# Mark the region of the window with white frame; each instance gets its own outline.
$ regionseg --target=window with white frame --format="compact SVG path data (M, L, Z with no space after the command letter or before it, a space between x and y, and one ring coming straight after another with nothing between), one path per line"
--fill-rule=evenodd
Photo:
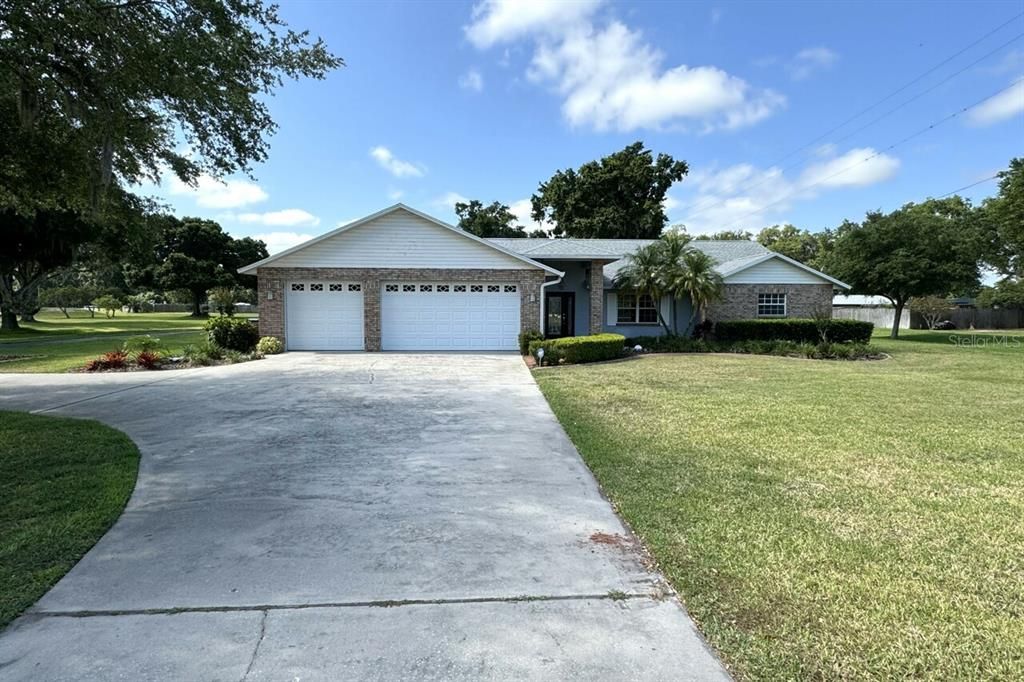
M658 313L654 299L650 295L644 294L619 293L617 297L617 323L622 324L656 324L658 320Z
M786 293L760 293L758 296L758 317L786 317Z

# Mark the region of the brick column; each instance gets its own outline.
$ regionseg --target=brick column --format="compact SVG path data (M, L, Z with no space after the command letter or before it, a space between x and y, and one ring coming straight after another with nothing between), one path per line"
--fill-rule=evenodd
M382 350L381 341L381 318L380 279L375 277L369 277L363 280L364 330L365 351L378 352Z
M520 326L522 332L531 331L540 331L540 324L539 320L540 308L541 285L544 280L544 272L523 271L529 273L523 275L519 281L521 292L521 301Z
M285 343L284 314L284 295L283 280L272 275L270 270L258 272L258 324L260 336L273 336Z
M589 289L590 295L590 333L595 334L602 333L604 324L604 292L603 285L604 281L603 274L604 261L592 261L590 269Z

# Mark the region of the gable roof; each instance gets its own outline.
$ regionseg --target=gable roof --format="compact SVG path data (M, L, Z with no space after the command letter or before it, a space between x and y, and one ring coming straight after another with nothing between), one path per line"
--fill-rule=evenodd
M471 240L554 275L562 276L564 273L548 265L536 261L522 254L504 247L460 229L401 203L398 203L382 210L344 225L266 258L238 269L240 274L251 274L259 268L270 264L279 259L290 255L343 233L371 222L383 216L399 211L405 211L436 226L443 228L462 238Z
M717 268L724 278L728 277L772 259L777 259L830 282L841 288L849 290L851 286L824 273L782 254L765 249L766 253L763 255L731 262Z
M530 257L557 260L594 260L606 258L615 260L604 266L606 287L612 287L615 275L627 262L625 257L658 240L618 239L588 239L566 238L553 239L535 238L495 238L486 240ZM753 240L692 240L689 245L716 260L716 270L725 278L772 259L778 259L845 289L850 286L806 265L773 251Z

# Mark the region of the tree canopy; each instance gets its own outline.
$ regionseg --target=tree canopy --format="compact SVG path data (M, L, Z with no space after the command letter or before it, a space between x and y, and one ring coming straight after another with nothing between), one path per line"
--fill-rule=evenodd
M851 285L854 292L884 296L892 301L895 307L895 319L899 320L903 309L910 298L937 295L943 296L954 290L976 287L979 281L980 239L970 204L958 196L946 199L930 200L918 204L910 203L890 213L872 212L859 224L847 221L840 229L833 251L823 264L829 273ZM898 336L898 325L893 325L891 336Z
M455 211L459 218L458 228L482 238L503 237L523 237L527 236L523 226L519 225L517 216L513 214L508 206L496 201L486 206L479 200L472 200L468 203L461 202L455 203Z
M49 2L3 2L0 6L0 211L4 216L3 259L0 263L0 303L5 327L16 325L16 314L27 312L35 285L94 239L107 236L106 245L131 243L130 235L115 231L143 223L150 205L128 193L128 188L169 174L192 184L204 173L214 177L247 171L267 157L268 139L275 129L266 100L287 78L320 77L343 63L319 41L287 28L274 7L255 0L137 0L132 2L56 0ZM17 236L25 224L34 226L31 240ZM27 222L19 226L15 214Z
M185 218L181 220L168 216L156 252L156 266L153 272L154 282L163 289L190 291L194 316L202 315L201 307L208 290L214 287L233 287L241 281L236 271L238 267L268 257L264 242L246 238L238 240L232 239L217 222L196 218ZM246 282L250 287L253 282Z
M4 85L2 99L8 142L0 185L9 192L3 203L28 211L42 206L92 210L113 181L126 186L146 180L156 181L167 169L188 183L204 172L217 176L246 171L267 157L268 136L276 129L265 100L286 78L319 77L342 64L320 40L311 41L307 32L294 32L279 18L276 7L254 0L230 2L171 0L129 2L58 0L50 2L5 2L0 45L0 80ZM41 167L77 180L69 186L51 185L25 173Z
M559 170L547 181L541 183L538 190L531 198L533 220L553 223L555 236L583 238L658 238L668 222L663 206L668 189L683 178L688 170L687 164L663 153L654 156L640 141L599 160L586 163L577 169Z
M986 199L981 208L982 219L987 231L987 248L986 260L1005 276L1019 279L1024 278L1024 158L1015 158L1010 161L1008 169L999 173L999 191L997 196Z
M694 239L701 241L749 241L754 239L754 235L751 232L743 230L723 230L713 233L695 236Z

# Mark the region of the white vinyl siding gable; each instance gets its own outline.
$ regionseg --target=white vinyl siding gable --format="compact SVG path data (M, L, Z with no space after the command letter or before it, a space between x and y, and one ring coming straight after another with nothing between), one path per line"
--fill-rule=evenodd
M404 210L397 210L284 256L274 261L274 267L343 268L420 268L453 269L534 269L530 264L474 240L432 223Z
M825 283L829 281L775 257L726 277L724 281L729 284L819 284Z

